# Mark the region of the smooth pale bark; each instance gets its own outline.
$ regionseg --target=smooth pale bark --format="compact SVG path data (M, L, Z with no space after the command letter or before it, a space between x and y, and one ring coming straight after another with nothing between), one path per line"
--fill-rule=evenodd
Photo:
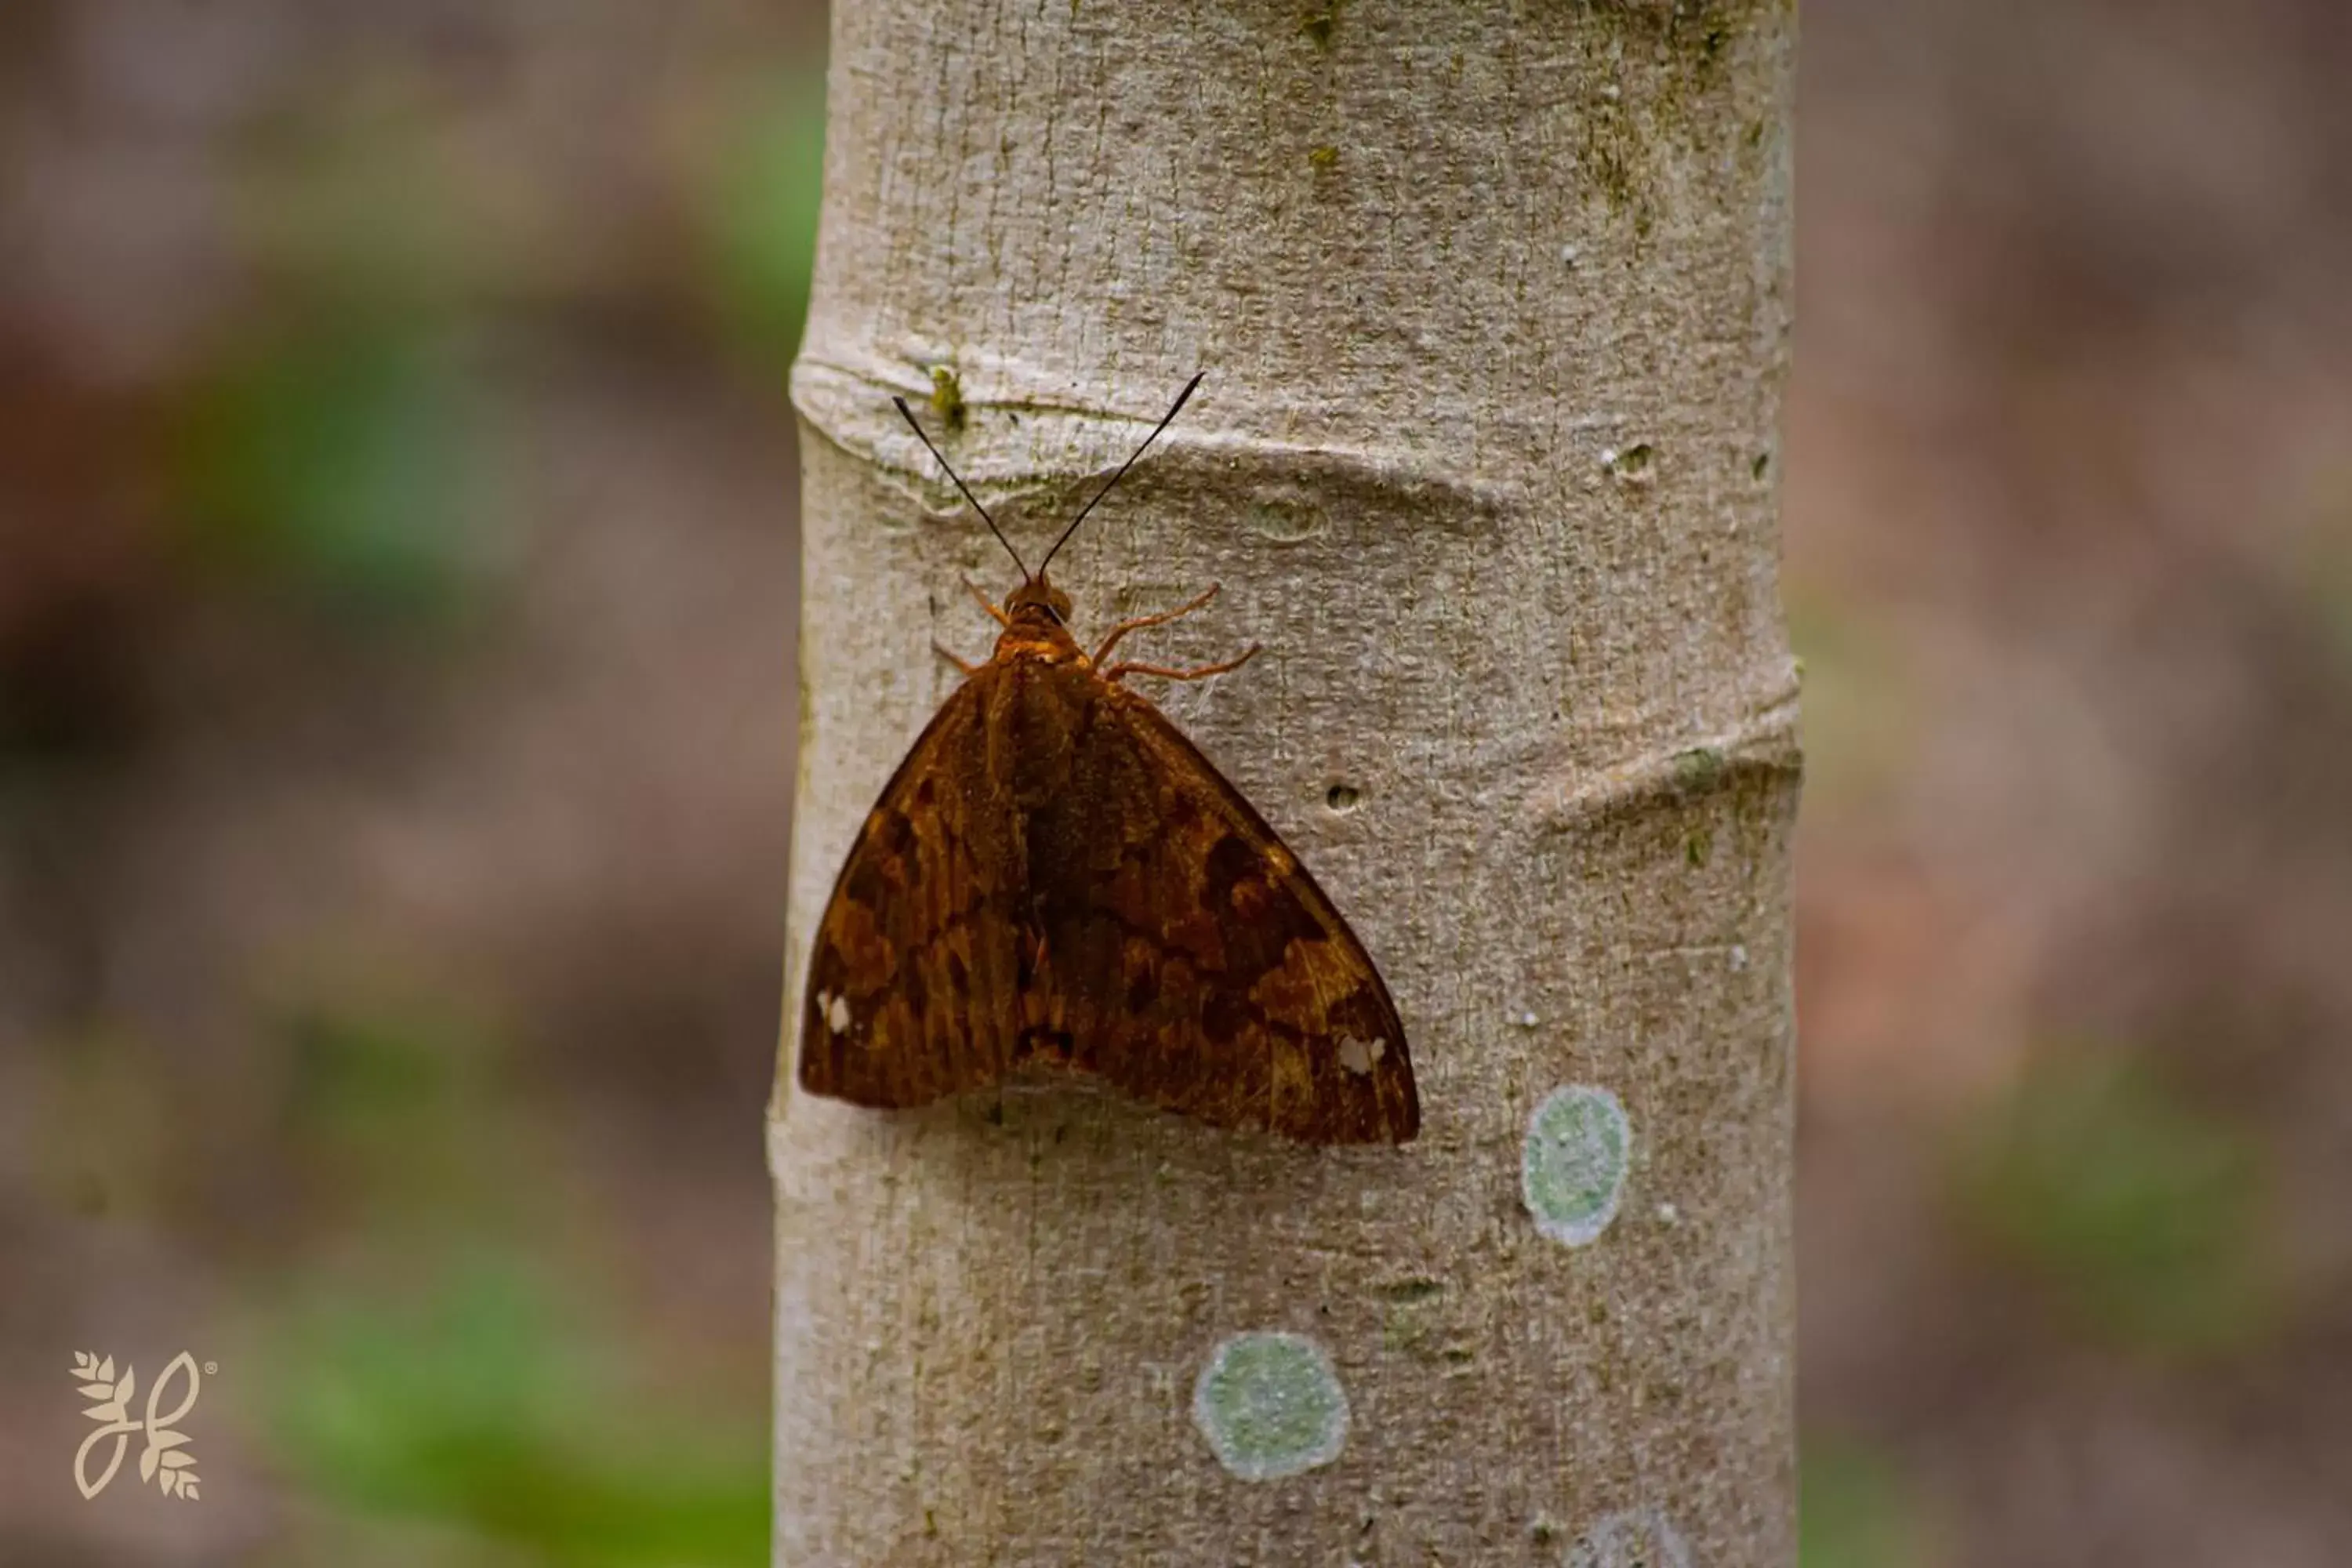
M1788 344L1792 5L1272 3L839 0L819 275L794 390L805 449L802 740L783 1060L769 1142L778 1196L776 1562L791 1564L1791 1563L1790 830L1796 803L1795 679L1776 604L1775 420ZM1199 663L1262 641L1256 663L1198 687L1141 683L1312 867L1382 966L1411 1033L1425 1123L1405 1149L1326 1151L1219 1131L1108 1097L1034 1092L889 1115L796 1095L789 1077L808 941L847 844L905 748L959 678L931 642L981 656L995 630L957 585L965 573L1000 596L1018 577L895 418L888 395L907 394L1030 559L1197 367L1209 377L1187 413L1055 564L1081 635L1223 582L1212 609L1135 641L1124 656ZM1352 1414L1336 1458L1278 1479L1235 1474L1195 1424L1195 1385L1223 1341L1256 1330L1307 1335L1327 1352ZM1569 1215L1541 1230L1522 1185L1531 1117L1565 1085L1607 1089L1630 1125L1630 1173L1606 1225L1607 1171L1570 1163Z

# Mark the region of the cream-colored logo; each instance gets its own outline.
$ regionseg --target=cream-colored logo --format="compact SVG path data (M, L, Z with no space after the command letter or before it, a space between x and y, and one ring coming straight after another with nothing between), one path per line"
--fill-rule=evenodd
M94 1403L82 1414L101 1424L77 1449L73 1475L83 1498L93 1499L111 1482L124 1458L131 1434L143 1431L147 1442L139 1460L142 1483L153 1479L165 1496L196 1501L199 1493L194 1457L184 1447L191 1439L174 1427L194 1408L200 1392L200 1376L194 1359L184 1352L170 1363L148 1392L143 1421L130 1418L127 1408L138 1387L135 1369L126 1365L118 1382L111 1356L101 1360L87 1352L75 1352L73 1374L83 1382L79 1393ZM93 1481L88 1465L93 1450L109 1436L113 1439L112 1454ZM186 1394L170 1411L159 1413L163 1394L177 1375L185 1377Z

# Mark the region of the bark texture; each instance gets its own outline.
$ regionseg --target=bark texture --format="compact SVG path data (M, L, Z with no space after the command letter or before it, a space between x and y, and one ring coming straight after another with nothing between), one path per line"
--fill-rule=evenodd
M817 289L794 388L805 454L802 739L785 1016L795 1026L809 940L840 860L881 783L958 677L930 642L982 656L995 631L957 585L966 573L999 597L1018 577L889 408L904 393L1031 561L1196 367L1209 375L1186 414L1054 564L1080 635L1223 583L1214 606L1121 650L1181 665L1266 645L1246 669L1195 687L1140 683L1308 863L1383 967L1411 1037L1424 1128L1404 1149L1322 1151L1221 1132L1107 1097L1037 1093L885 1115L793 1093L788 1037L769 1136L778 1198L776 1562L788 1564L1792 1563L1789 836L1796 803L1795 679L1776 604L1776 411L1788 346L1790 4L1136 0L838 0Z

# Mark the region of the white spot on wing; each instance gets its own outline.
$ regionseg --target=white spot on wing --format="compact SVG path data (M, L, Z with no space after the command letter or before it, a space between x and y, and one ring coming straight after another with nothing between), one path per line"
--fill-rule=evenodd
M1339 1055L1342 1068L1360 1076L1369 1074L1374 1064L1385 1056L1385 1041L1378 1038L1365 1039L1345 1035L1339 1042Z
M845 996L821 992L816 999L833 1034L838 1036L846 1033L852 1019Z

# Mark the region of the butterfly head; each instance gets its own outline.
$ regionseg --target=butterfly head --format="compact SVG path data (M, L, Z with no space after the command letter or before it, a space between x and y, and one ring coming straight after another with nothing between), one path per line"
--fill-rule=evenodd
M1066 625L1071 610L1071 600L1041 573L1026 580L1009 595L1004 603L1005 613L1014 622L1044 620L1056 626Z

